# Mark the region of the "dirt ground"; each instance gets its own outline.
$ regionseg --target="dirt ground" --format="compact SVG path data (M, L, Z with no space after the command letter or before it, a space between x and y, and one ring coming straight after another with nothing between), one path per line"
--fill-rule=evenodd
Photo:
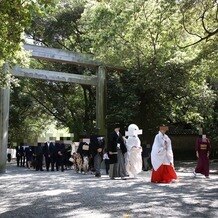
M33 218L37 217L44 218L66 217L87 218L91 217L96 218L110 218L119 217L123 218L148 217L218 217L218 162L212 161L210 167L210 178L208 179L201 175L194 178L192 173L196 164L195 162L176 162L175 167L179 178L178 182L170 184L154 184L150 182L151 171L142 171L136 179L118 180L110 180L108 176L104 174L104 170L101 178L97 178L90 174L86 175L78 174L73 170L67 170L63 172L56 172L36 171L22 167L18 167L13 163L7 165L7 172L0 175L0 218L16 218Z

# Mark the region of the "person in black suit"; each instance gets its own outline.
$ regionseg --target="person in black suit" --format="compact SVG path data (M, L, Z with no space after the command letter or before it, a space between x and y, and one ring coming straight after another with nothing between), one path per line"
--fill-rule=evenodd
M36 171L43 171L43 149L41 143L38 143L36 147L35 146L34 156L35 154L36 166Z
M23 143L20 143L20 145L16 147L16 154L17 166L24 166L24 154Z
M142 153L143 167L143 171L149 171L147 170L151 169L151 151L150 144L143 144L142 147Z
M16 156L17 166L21 165L20 164L20 146L16 146Z
M126 176L126 171L124 159L124 155L127 151L123 137L121 133L120 132L120 125L116 123L114 131L110 134L109 138L108 149L109 153L110 165L109 175L111 179L115 179L115 177L120 177L124 180L127 175Z
M55 147L53 143L49 141L48 141L44 144L43 149L43 154L45 158L45 160L46 170L49 171L51 165L51 171L54 171L55 157Z
M10 145L9 145L7 149L7 160L10 164L12 157L12 149Z
M105 145L105 141L104 136L96 134L90 136L90 148L92 156L94 160L94 163L95 177L101 177L101 171L100 173L102 158L103 160L103 152Z

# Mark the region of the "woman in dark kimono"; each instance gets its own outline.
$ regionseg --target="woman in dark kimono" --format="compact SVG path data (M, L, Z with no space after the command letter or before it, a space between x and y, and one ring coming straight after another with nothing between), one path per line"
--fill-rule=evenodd
M210 147L211 149L210 143L208 138L206 138L206 135L202 135L202 137L197 139L195 148L196 152L196 155L198 159L197 164L197 165L194 172L195 177L197 173L201 173L202 174L207 178L209 178L209 163Z

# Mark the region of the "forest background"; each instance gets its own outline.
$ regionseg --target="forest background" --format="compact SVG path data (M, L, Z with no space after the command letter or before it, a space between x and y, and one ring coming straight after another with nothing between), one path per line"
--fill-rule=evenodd
M11 91L9 131L9 142L34 141L47 127L51 123L55 122L58 128L68 128L75 136L75 140L78 140L79 135L92 132L95 125L95 87L85 85L36 80L25 78L20 79L12 77L10 72L3 73L2 67L5 62L9 62L11 67L17 64L21 66L70 73L88 75L96 74L96 68L32 60L22 47L23 43L33 43L38 45L62 49L79 53L90 54L97 60L107 65L120 67L120 70L108 70L107 75L107 100L106 123L108 132L112 131L114 123L120 123L122 131L127 130L128 124L135 123L144 131L141 137L143 143L151 143L157 131L160 124L170 125L171 131L197 135L201 127L216 147L218 140L218 27L218 0L87 0L0 0L0 63L1 69L0 84L1 88L10 87Z

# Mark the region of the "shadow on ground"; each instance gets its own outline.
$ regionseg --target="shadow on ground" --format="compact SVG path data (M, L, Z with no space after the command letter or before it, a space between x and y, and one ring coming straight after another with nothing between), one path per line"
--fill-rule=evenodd
M0 176L0 218L22 217L26 218L33 217L47 218L54 217L103 217L107 218L112 217L207 217L218 217L218 183L217 166L213 165L212 169L215 173L211 175L210 179L206 179L200 175L196 178L191 175L196 162L177 162L176 168L179 178L178 183L166 184L156 184L150 183L150 171L142 172L137 179L119 180L110 180L105 174L100 178L96 178L92 175L87 175L77 174L72 170L68 170L64 172L42 172L30 170L25 168L17 167L13 164L8 165L7 169L7 173Z

